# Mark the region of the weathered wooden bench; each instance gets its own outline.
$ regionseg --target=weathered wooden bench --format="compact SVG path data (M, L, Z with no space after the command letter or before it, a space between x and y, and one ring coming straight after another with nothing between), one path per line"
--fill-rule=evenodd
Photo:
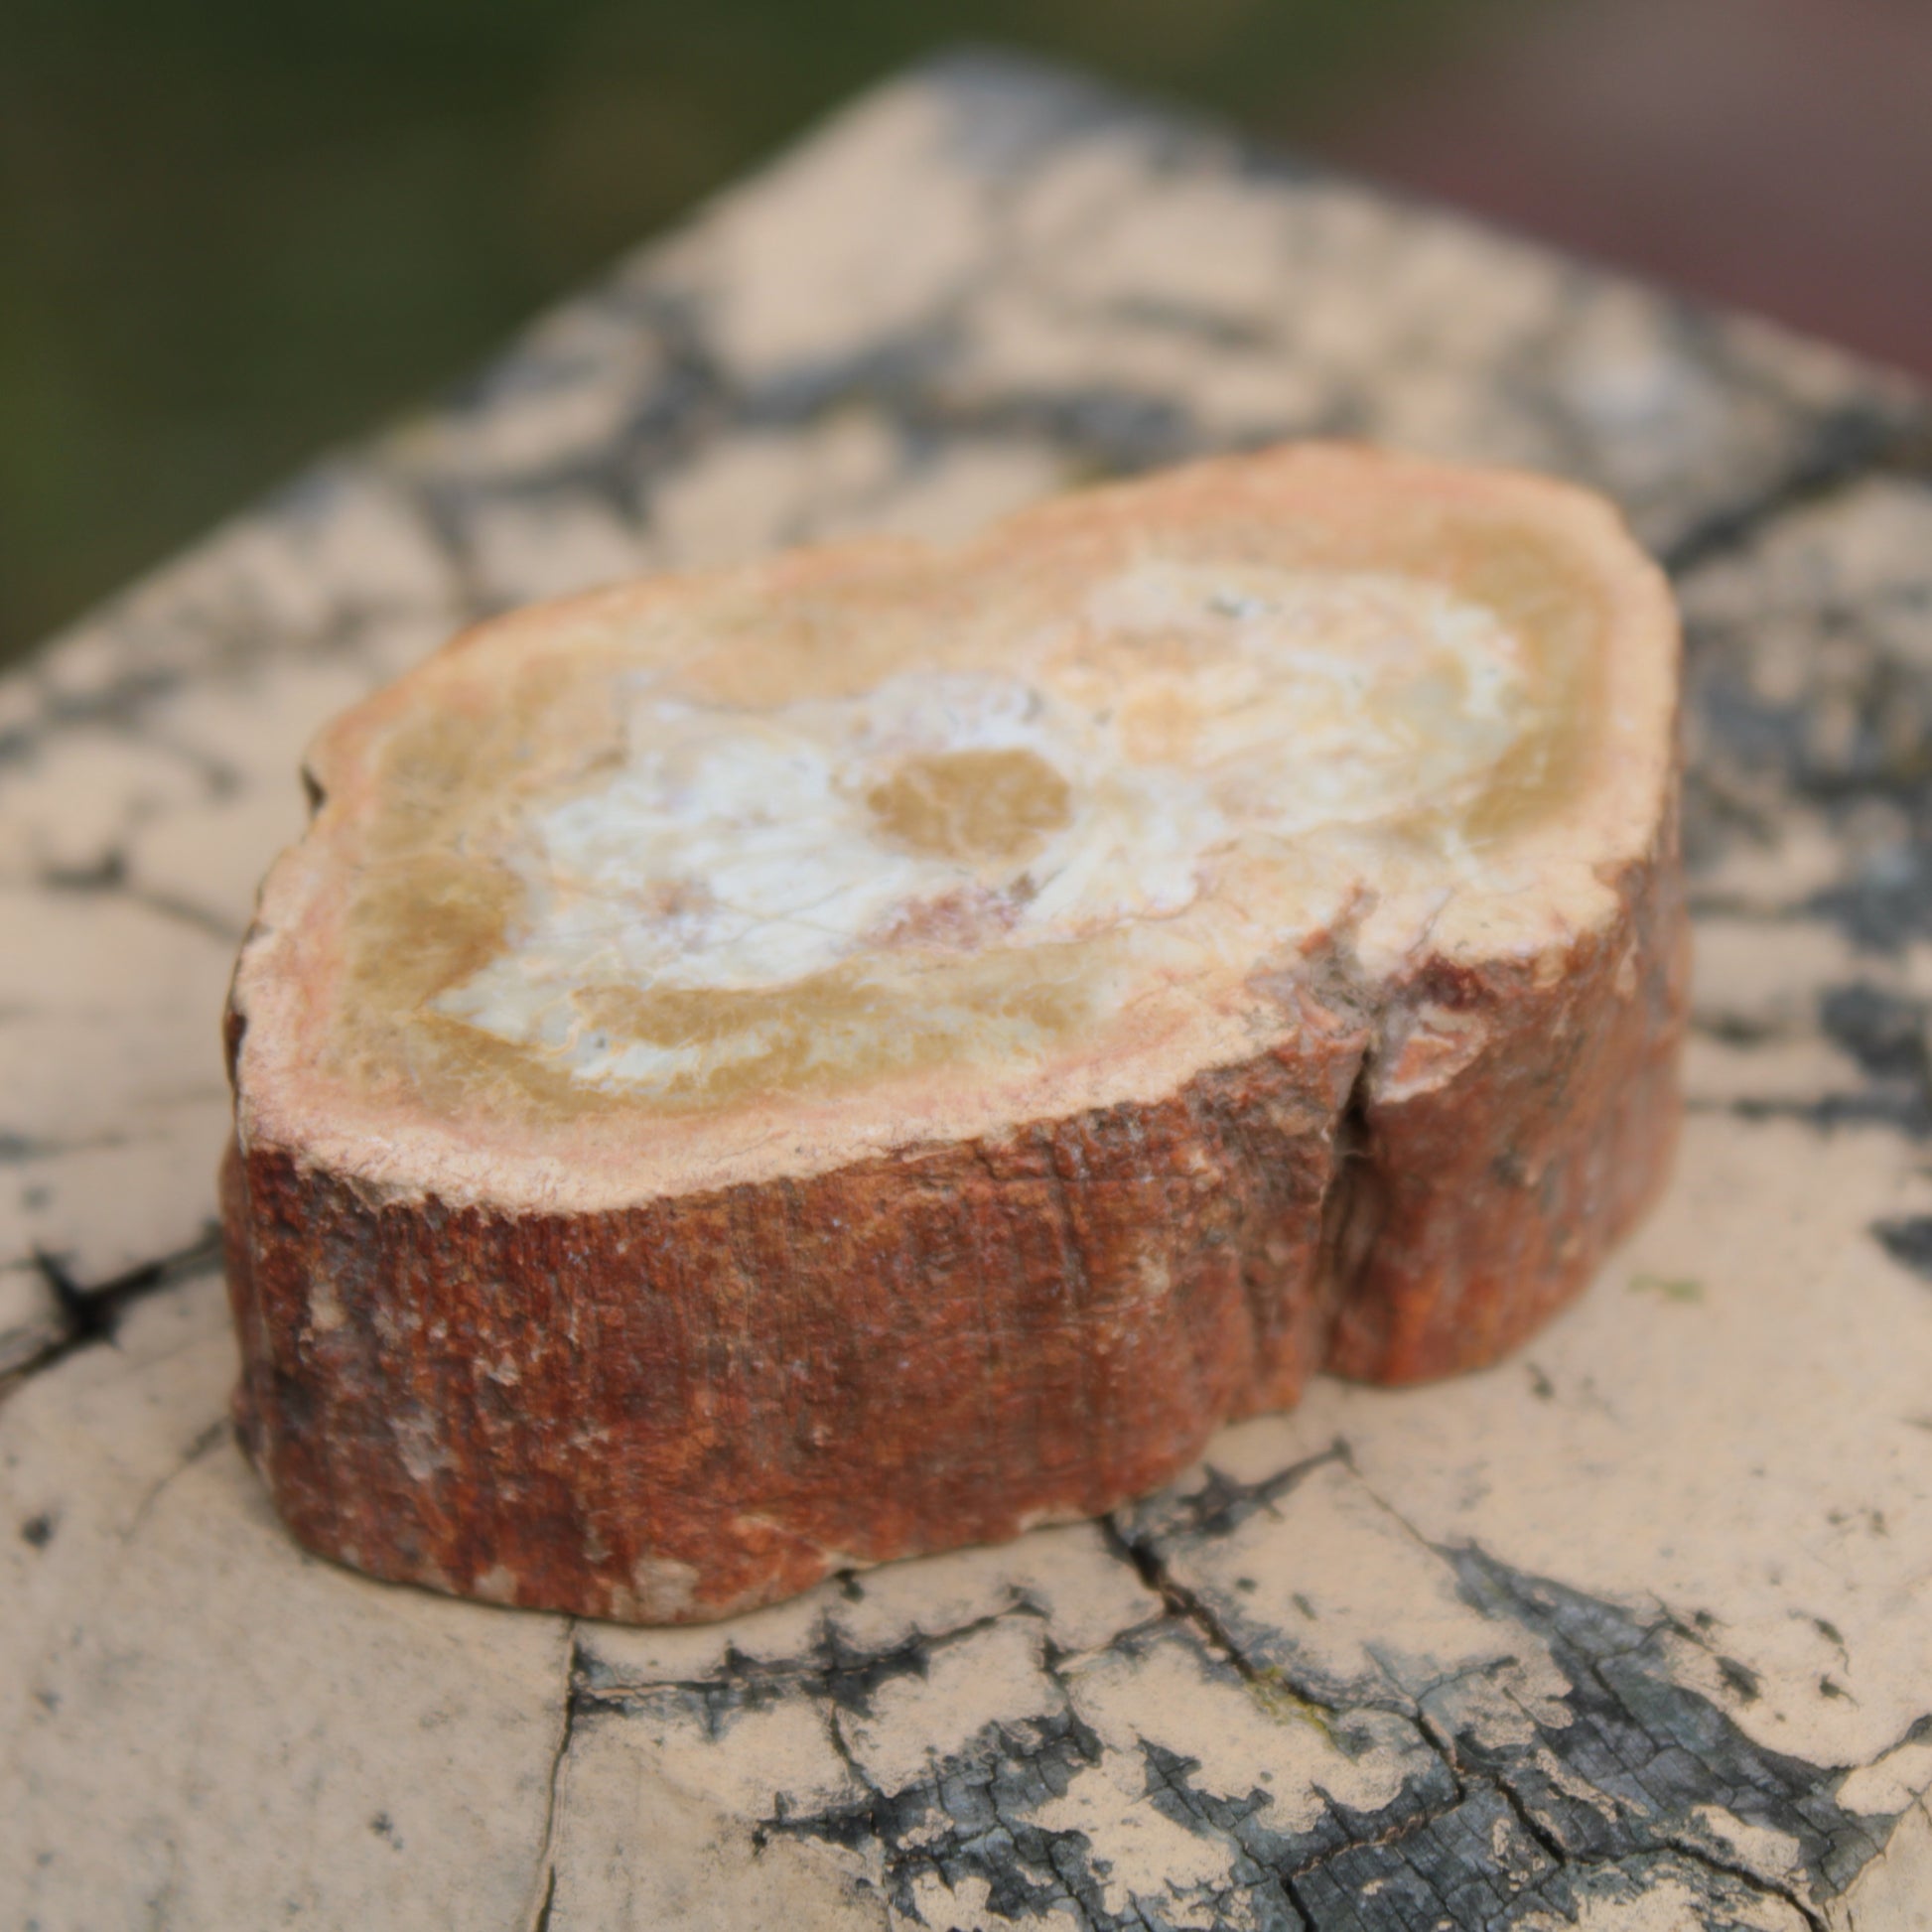
M1932 481L1927 402L1900 383L1754 324L1715 316L1022 64L947 62L883 89L530 332L464 393L318 469L50 648L0 689L0 1924L68 1928L1076 1927L1895 1929L1932 1920ZM258 873L299 822L298 752L315 724L481 611L619 574L866 526L948 532L1065 482L1302 431L1351 435L1568 473L1611 492L1676 575L1691 624L1688 826L1702 926L1690 1119L1671 1197L1584 1301L1520 1357L1483 1376L1401 1394L1322 1384L1296 1414L1230 1431L1188 1481L1108 1523L869 1574L733 1625L656 1633L495 1610L375 1585L300 1554L271 1515L224 1423L234 1357L207 1220L226 1110L214 1019Z

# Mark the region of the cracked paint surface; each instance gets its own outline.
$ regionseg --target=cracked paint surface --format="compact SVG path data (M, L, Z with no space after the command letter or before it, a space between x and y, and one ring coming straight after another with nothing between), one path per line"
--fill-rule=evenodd
M451 404L315 473L134 591L0 687L0 1885L21 1924L615 1926L1469 1928L1904 1932L1932 1898L1932 503L1919 399L1816 347L1693 310L1031 69L977 61L896 82L529 334ZM303 817L295 766L314 727L478 613L657 564L710 562L865 527L950 534L1066 482L1310 430L1549 468L1608 490L1675 571L1690 622L1688 831L1700 927L1691 1123L1672 1194L1587 1297L1515 1361L1461 1382L1394 1394L1321 1383L1295 1414L1228 1431L1188 1478L1115 1520L853 1577L733 1624L651 1632L495 1611L369 1584L300 1554L277 1527L222 1428L234 1354L204 1229L226 1112L214 1019L257 877Z

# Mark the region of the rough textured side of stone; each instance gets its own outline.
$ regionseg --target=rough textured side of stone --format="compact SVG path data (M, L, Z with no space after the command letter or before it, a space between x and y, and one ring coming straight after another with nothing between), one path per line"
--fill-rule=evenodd
M1617 882L1624 915L1577 942L1554 976L1511 961L1477 972L1427 959L1380 1013L1381 988L1330 1011L1299 985L1300 1036L1273 1055L1201 1075L1174 1096L781 1181L578 1216L454 1209L432 1197L375 1205L296 1153L264 1145L229 1160L223 1216L243 1370L236 1415L278 1507L307 1545L373 1574L496 1600L647 1622L727 1615L808 1587L833 1570L1015 1535L1034 1523L1101 1512L1173 1476L1226 1420L1292 1403L1320 1366L1383 1381L1422 1379L1492 1362L1576 1294L1663 1181L1677 1121L1676 1066L1685 996L1683 907L1673 821L1653 857Z
M1356 1152L1346 1185L1341 1241L1350 1250L1326 1365L1340 1374L1401 1383L1489 1364L1528 1337L1589 1281L1614 1242L1632 1226L1664 1182L1678 1124L1678 1063L1689 986L1689 935L1674 814L1651 861L1619 883L1627 916L1576 943L1554 977L1510 961L1472 971L1426 959L1393 992L1373 1070L1360 1091Z
M801 1588L838 1567L1013 1535L1040 1519L1098 1512L1184 1467L1224 1417L1290 1401L1319 1364L1330 1312L1321 1267L1322 1206L1337 1161L1333 1135L1364 1041L1340 1023L1281 1057L1201 1076L1173 1098L782 1182L582 1216L499 1216L417 1201L370 1208L339 1182L270 1148L230 1166L230 1276L243 1347L242 1432L281 1509L305 1542L373 1573L511 1601L648 1621L721 1615Z

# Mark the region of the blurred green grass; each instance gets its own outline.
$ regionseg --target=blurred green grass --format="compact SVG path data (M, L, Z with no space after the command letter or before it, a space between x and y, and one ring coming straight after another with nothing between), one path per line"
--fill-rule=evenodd
M299 463L465 369L517 322L875 78L941 46L972 39L1035 49L1289 138L1312 138L1483 26L1511 0L991 0L922 8L880 0L714 0L700 7L598 0L7 0L0 8L0 660L18 652Z

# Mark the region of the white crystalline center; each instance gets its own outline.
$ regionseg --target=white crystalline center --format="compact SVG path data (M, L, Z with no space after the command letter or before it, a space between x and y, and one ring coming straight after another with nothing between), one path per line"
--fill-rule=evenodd
M1020 643L1000 671L902 672L859 696L803 700L760 710L676 697L654 673L633 687L622 765L525 818L509 860L526 887L524 916L501 955L436 1000L439 1012L553 1058L583 1082L649 1086L688 1074L719 1042L680 1048L605 1039L571 999L584 986L738 993L782 988L869 953L951 944L1028 948L1180 914L1211 887L1217 855L1388 819L1472 794L1525 728L1529 710L1524 647L1491 612L1423 579L1152 561L1094 586L1080 619ZM1002 848L935 849L881 814L897 774L960 767L960 754L1018 754L983 768L1035 774L1036 829Z

